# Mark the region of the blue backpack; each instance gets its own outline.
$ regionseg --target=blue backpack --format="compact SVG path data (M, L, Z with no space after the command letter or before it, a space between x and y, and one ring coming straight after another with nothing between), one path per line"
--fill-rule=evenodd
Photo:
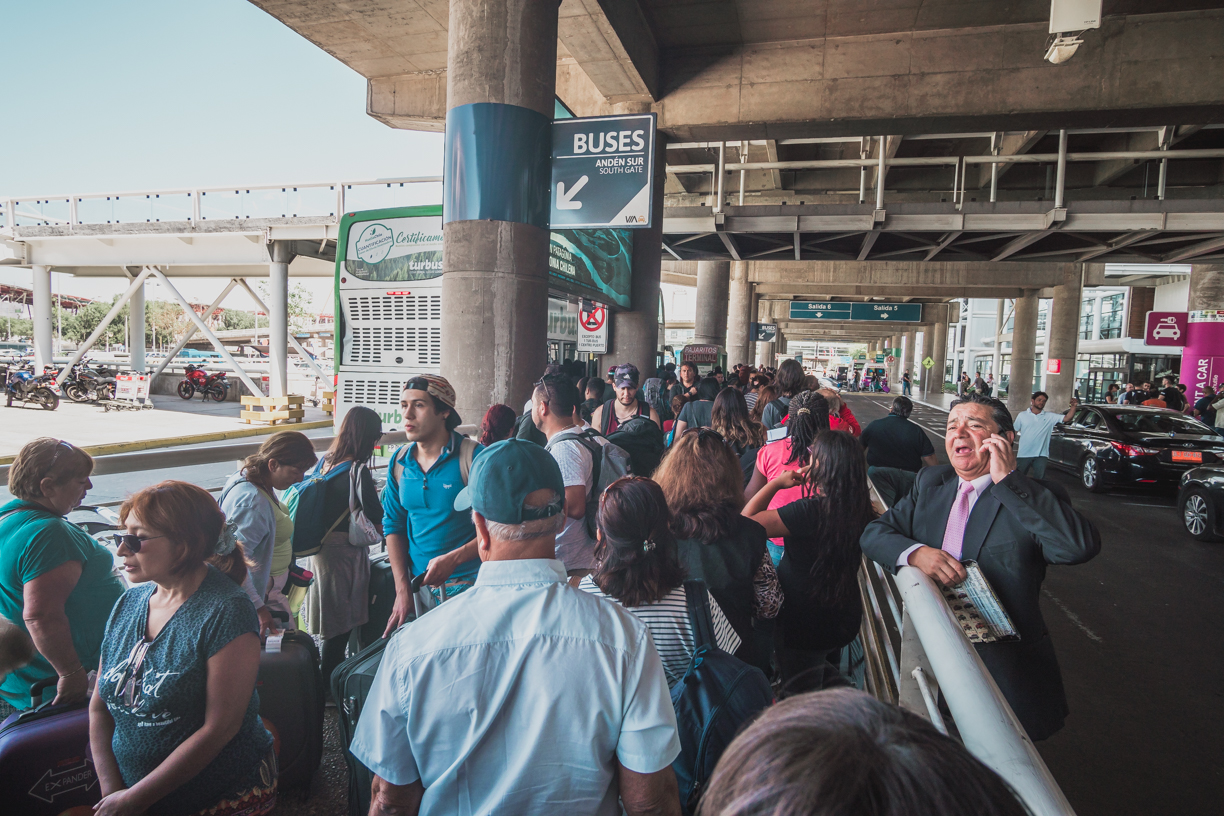
M321 548L323 539L350 515L348 509L329 525L325 527L324 512L324 498L327 482L337 476L348 473L352 463L347 461L325 473L321 472L325 459L321 457L316 465L303 480L287 489L280 499L294 523L292 545L294 558L315 555Z
M739 732L775 701L772 686L762 671L719 649L716 642L706 583L698 580L684 581L689 617L695 636L695 651L685 675L672 689L671 696L677 722L681 751L673 765L679 788L682 809L685 814L694 813L706 785L722 753Z

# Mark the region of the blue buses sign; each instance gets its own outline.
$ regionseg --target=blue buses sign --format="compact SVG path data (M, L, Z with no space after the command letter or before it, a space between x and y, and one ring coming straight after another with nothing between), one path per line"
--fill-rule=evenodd
M922 305L913 303L891 303L871 302L859 303L812 301L791 301L789 317L794 320L920 322L922 315Z
M651 226L656 118L654 114L566 119L554 120L552 128L552 184L550 225L554 230L609 227L624 228L643 228Z

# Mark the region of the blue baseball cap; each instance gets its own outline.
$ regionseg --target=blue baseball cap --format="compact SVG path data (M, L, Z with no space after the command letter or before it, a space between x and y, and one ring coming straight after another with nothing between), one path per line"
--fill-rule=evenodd
M495 523L514 524L556 516L563 511L565 488L558 465L550 453L543 447L533 442L512 438L494 444L480 452L473 463L469 476L469 483L456 497L453 508L457 511L474 509L486 519ZM530 493L542 489L552 490L556 496L553 502L541 507L524 507L524 500Z

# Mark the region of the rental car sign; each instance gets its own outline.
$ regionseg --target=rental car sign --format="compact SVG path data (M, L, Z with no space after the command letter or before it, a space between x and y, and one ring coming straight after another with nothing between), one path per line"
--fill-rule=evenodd
M654 113L638 115L563 119L552 122L552 184L550 225L553 229L614 228L645 228L650 226L654 215L652 211L656 118Z
M1145 337L1145 344L1152 346L1172 346L1181 347L1186 345L1188 312L1172 312L1150 311L1146 314Z

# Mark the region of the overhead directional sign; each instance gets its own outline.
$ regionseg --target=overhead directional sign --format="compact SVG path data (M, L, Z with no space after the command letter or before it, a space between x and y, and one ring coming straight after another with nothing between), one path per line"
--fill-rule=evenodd
M776 340L777 332L777 323L750 323L749 335L751 340L768 342L772 342Z
M871 302L859 303L816 301L791 301L789 316L791 320L887 321L892 322L920 322L922 315L922 305L913 303L887 303Z
M650 226L654 215L652 211L656 117L652 114L554 120L552 128L552 166L551 227L568 229L610 227L623 228L645 228Z

